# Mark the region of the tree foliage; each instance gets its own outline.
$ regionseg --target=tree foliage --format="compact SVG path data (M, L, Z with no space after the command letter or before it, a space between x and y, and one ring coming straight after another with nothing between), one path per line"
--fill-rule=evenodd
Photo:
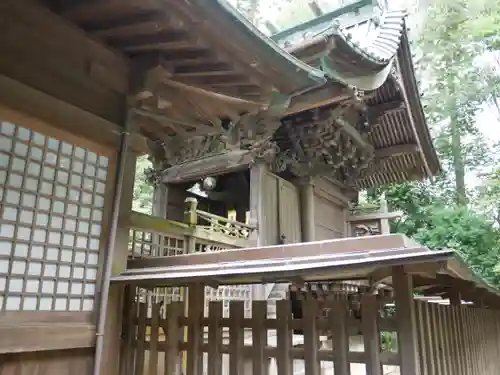
M391 209L403 211L403 217L391 224L393 230L407 235L432 249L454 249L471 265L474 270L492 284L500 286L500 277L494 266L500 262L500 168L496 167L498 159L495 151L488 147L487 141L476 125L476 115L488 105L497 106L497 94L499 86L498 61L500 26L500 7L492 6L491 2L471 2L463 0L441 0L433 3L426 11L419 37L412 44L418 57L417 64L425 112L444 171L434 181L414 182L381 187L368 192L369 199L379 199L383 193ZM483 176L484 182L477 188L470 186L468 177L475 174Z
M149 160L147 155L142 155L137 158L135 176L135 181L133 195L133 210L144 213L151 214L152 210L153 195L154 191L154 187L146 181L148 180L145 174L146 169L150 168L152 164Z

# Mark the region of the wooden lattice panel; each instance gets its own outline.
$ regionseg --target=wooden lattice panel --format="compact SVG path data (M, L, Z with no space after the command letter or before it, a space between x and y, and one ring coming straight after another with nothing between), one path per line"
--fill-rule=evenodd
M29 129L6 122L0 122L0 311L93 311L100 253L100 245L108 165L108 158L91 151Z
M141 230L131 229L129 237L129 254L132 258L139 257L164 256L175 256L185 254L185 242L184 238L179 237L172 235L166 235L158 233L145 231Z
M218 301L222 302L222 309L223 317L228 318L229 316L229 311L230 301L241 301L244 303L245 317L251 317L252 285L238 285L236 286L220 286L217 288L205 287L205 315L208 316L210 301Z

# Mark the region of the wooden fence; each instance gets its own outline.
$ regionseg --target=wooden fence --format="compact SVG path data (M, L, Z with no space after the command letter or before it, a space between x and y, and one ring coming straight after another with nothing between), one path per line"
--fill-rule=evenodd
M498 375L500 371L500 312L496 310L490 310L463 306L451 306L415 301L421 375Z
M191 286L188 291L189 310L180 302L173 302L166 306L166 315L161 314L161 304L153 304L151 310L146 303L134 301L129 309L128 324L124 331L125 355L124 374L131 375L185 374L190 375L221 375L246 374L261 375L320 374L333 367L336 375L355 373L382 374L384 368L393 368L399 364L396 345L381 351L381 336L394 335L395 325L394 318L389 316L380 317L380 304L376 296L363 296L361 316L356 316L350 308L346 299L320 302L313 299L301 301L303 314L302 319L293 319L290 300L277 301L277 318L267 318L267 301L252 301L251 317L246 317L244 301L229 301L229 317L223 317L223 302L212 300L206 313L202 303L204 288ZM362 337L361 346L352 346L352 339ZM298 341L296 331L303 332Z
M293 318L289 300L278 300L276 318L267 317L267 301L251 301L251 316L245 313L244 301L229 301L229 317L223 314L224 306L222 301L210 301L208 309L203 304L205 290L203 286L191 286L188 295L189 311L183 302L173 302L167 305L138 299L128 300L126 325L124 329L124 359L122 375L157 375L161 374L210 375L320 375L332 374L332 369L335 375L400 374L399 363L400 344L397 339L397 312L387 313L377 296L368 295L361 297L361 309L355 312L347 299L318 301L313 299L300 301L303 313L300 319ZM416 330L420 371L416 369L412 374L431 375L496 375L500 366L500 315L498 311L465 306L449 306L415 300Z

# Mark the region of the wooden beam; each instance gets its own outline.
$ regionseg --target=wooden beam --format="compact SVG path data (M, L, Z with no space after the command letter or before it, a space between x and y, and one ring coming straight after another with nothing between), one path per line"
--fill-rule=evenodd
M248 151L242 150L234 150L223 153L188 162L171 167L164 171L162 179L163 183L179 183L193 181L200 178L208 176L212 176L237 170L248 167L255 157Z
M310 91L292 98L290 105L285 115L289 115L315 108L348 99L352 96L352 92L340 84L331 82L318 89Z
M102 27L91 28L88 32L91 35L97 38L108 39L119 39L142 35L149 35L169 30L168 26L163 24L159 21L157 13L152 12L127 18L118 22L108 22ZM175 31L175 28L170 30Z
M46 124L39 125L46 127L50 125L66 130L77 136L81 136L118 149L122 129L119 125L115 124L82 109L48 95L7 77L0 75L0 113L3 113L15 122L17 117L22 123L24 117L33 117L30 121L40 121ZM147 141L141 136L135 133L132 137L132 149L141 152L148 152Z
M375 153L375 157L379 159L383 159L402 155L415 153L419 151L418 145L414 144L402 144L400 145L395 145L387 147L373 150Z
M368 112L375 114L385 113L390 112L396 110L402 110L406 109L405 102L401 99L395 99L390 101L368 106L367 107Z
M0 337L3 337L0 341L0 354L56 350L65 350L73 348L92 348L95 344L95 326L92 324L74 323L62 323L53 322L41 324L31 323L28 325L14 325L8 324L4 325L0 325Z
M169 32L152 36L148 35L129 38L125 42L113 43L112 45L119 50L130 52L164 51L195 48L201 46L197 40L192 40L191 36L188 33L176 31L178 32Z
M152 0L108 0L104 1L96 0L88 0L84 1L70 2L74 5L66 6L62 13L64 17L76 22L87 23L105 20L109 14L118 12L125 7L134 9L139 13L158 9L158 4Z

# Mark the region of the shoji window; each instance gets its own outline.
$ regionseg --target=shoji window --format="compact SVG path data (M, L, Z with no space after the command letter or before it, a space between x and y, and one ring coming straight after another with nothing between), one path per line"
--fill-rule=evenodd
M94 306L104 202L105 184L108 168L108 158L83 148L7 122L0 122L0 311L92 311Z

